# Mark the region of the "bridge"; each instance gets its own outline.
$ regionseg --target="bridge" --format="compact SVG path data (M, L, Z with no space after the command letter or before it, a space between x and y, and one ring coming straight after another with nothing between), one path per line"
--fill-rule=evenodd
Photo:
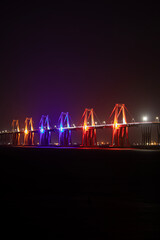
M102 122L104 123L98 123L95 121L96 115L93 109L86 108L82 116L82 124L76 125L71 126L70 121L70 117L68 112L66 113L62 112L59 118L58 122L58 126L51 127L50 125L49 116L42 115L39 125L39 129L34 129L33 124L32 118L26 118L24 124L24 129L20 129L19 122L18 120L13 120L11 125L13 130L9 131L0 131L0 144L5 145L10 144L15 146L24 145L35 145L34 138L35 134L38 134L39 138L39 145L43 146L47 146L51 145L51 134L58 133L59 136L58 145L67 147L72 146L71 136L73 131L81 131L82 135L82 140L80 146L91 147L97 146L97 130L100 129L110 128L112 130L112 134L111 147L129 147L130 145L128 137L129 132L129 128L140 127L142 139L142 145L151 145L151 138L152 126L156 126L157 136L157 144L160 144L160 124L159 120L152 122L137 122L133 121L131 122L127 122L126 113L128 111L125 104L116 104L109 118L114 120L110 123ZM23 143L21 143L21 138L23 138Z

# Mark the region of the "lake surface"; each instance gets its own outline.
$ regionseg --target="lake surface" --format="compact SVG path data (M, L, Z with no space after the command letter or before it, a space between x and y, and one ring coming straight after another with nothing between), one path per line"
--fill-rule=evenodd
M142 150L94 149L72 149L24 147L4 147L0 146L1 198L2 202L1 207L2 231L5 235L4 239L44 239L65 239L69 238L80 239L160 239L160 198L159 194L160 188L160 151L146 150Z

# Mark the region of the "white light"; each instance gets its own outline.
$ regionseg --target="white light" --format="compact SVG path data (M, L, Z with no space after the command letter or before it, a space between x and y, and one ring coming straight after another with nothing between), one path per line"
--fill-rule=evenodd
M104 124L107 122L103 121L103 125Z
M147 121L148 120L147 116L143 116L143 121Z
M97 122L95 122L95 125L97 125Z

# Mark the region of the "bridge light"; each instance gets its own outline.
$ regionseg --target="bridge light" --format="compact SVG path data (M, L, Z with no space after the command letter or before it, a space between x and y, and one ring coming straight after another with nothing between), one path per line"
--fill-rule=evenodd
M156 121L160 122L159 121L159 117L156 117Z
M103 124L106 124L106 121L103 121Z
M119 127L117 122L113 124L113 128L118 129Z
M146 121L148 120L148 117L147 116L143 116L143 121L147 122Z
M86 132L88 130L88 126L87 125L83 125L85 126L83 127Z
M64 131L63 127L60 127L59 131L60 130L62 133Z
M24 131L26 135L27 133L28 135L28 130L27 129Z
M45 130L42 128L40 130L41 133L44 133Z

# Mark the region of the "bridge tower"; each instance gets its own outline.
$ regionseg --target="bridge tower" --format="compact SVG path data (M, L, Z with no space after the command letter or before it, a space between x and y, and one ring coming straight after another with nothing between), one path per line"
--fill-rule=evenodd
M24 145L33 145L34 136L33 127L33 123L32 118L27 118L25 119L25 123L24 138ZM30 129L29 131L29 127L30 125Z
M15 145L20 145L20 134L19 121L17 120L13 120L12 123L12 133L13 131L12 136L12 144Z
M42 115L40 122L40 145L48 145L50 144L51 136L51 132L48 130L50 130L49 119L48 115L46 116Z
M69 119L69 115L68 111L67 113L62 112L59 118L59 145L62 146L67 146L71 145L71 131L72 130L66 129L70 127Z
M123 147L123 146L127 146L129 145L128 136L128 128L126 124L127 124L125 109L126 110L125 104L116 104L110 116L110 117L114 114L113 130L112 135L112 146ZM119 120L121 117L121 122L119 122Z
M83 125L83 129L82 142L82 146L95 146L97 145L96 134L96 129L94 128L95 124L94 117L94 112L92 107L92 109L88 109L86 108L82 116L83 120L84 118ZM89 125L90 123L90 127Z

